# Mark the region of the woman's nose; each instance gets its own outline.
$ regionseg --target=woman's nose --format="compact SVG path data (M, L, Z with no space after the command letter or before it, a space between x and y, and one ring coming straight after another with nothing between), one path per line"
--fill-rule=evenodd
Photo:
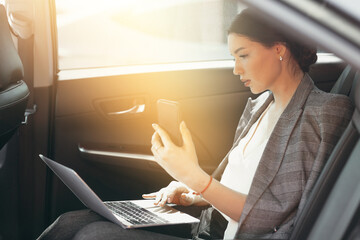
M241 75L245 72L244 71L241 65L237 62L235 62L235 65L233 70L233 74L236 75Z

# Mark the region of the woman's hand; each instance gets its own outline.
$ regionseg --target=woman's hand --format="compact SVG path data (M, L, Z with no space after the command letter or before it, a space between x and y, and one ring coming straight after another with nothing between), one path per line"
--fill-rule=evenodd
M152 124L155 131L151 139L152 146L151 150L158 164L166 170L172 177L188 186L196 191L201 190L207 184L209 177L199 166L195 149L190 132L183 121L180 125L180 130L183 141L183 146L176 146L171 140L166 131L156 124Z
M163 189L149 196L155 197L158 205L162 206L167 202L173 202L178 200L180 204L196 204L190 198L185 202L181 202L183 193L188 198L191 189L198 193L202 193L202 197L207 200L200 201L195 205L201 205L210 204L237 222L240 218L247 196L231 189L223 185L214 178L211 182L211 177L200 168L191 135L183 121L180 125L180 130L183 140L183 146L176 146L165 131L157 125L153 124L155 131L152 137L152 151L156 160L171 176L184 184L185 188L180 187L172 189L171 183L167 188ZM199 196L194 197L200 198Z
M194 192L185 185L181 183L176 181L172 181L167 187L161 189L157 192L152 193L148 194L143 194L143 198L148 199L156 198L155 199L155 205L163 206L167 203L174 203L174 204L186 206L195 205L199 204L201 202L205 202L198 196L193 194Z

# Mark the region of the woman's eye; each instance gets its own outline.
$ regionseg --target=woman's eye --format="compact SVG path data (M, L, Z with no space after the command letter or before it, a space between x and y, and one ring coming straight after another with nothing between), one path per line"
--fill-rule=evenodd
M240 55L239 57L244 59L245 58L249 55L247 54L245 55Z

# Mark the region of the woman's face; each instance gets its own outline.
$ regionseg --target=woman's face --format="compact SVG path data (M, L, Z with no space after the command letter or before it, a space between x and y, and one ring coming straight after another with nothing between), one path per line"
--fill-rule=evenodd
M260 43L255 42L244 36L233 33L228 35L228 44L230 53L235 59L235 66L233 71L235 75L240 75L240 79L246 87L250 87L251 93L257 94L267 90L272 90L275 86L278 78L281 72L281 65L279 51L279 46L266 47Z

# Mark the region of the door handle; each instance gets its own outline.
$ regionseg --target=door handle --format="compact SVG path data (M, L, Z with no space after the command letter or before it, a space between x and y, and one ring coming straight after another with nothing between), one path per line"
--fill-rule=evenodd
M127 159L134 159L146 161L155 161L155 160L154 156L145 154L131 153L122 152L103 150L91 149L85 146L79 144L78 147L78 151L82 154L89 156L106 157L122 158Z
M120 111L106 113L111 116L112 116L128 114L136 114L143 113L145 110L145 104L138 104L134 106L129 109Z
M94 101L94 106L95 110L108 120L116 120L133 118L144 117L148 110L150 102L147 95L133 95L131 96L101 99Z

